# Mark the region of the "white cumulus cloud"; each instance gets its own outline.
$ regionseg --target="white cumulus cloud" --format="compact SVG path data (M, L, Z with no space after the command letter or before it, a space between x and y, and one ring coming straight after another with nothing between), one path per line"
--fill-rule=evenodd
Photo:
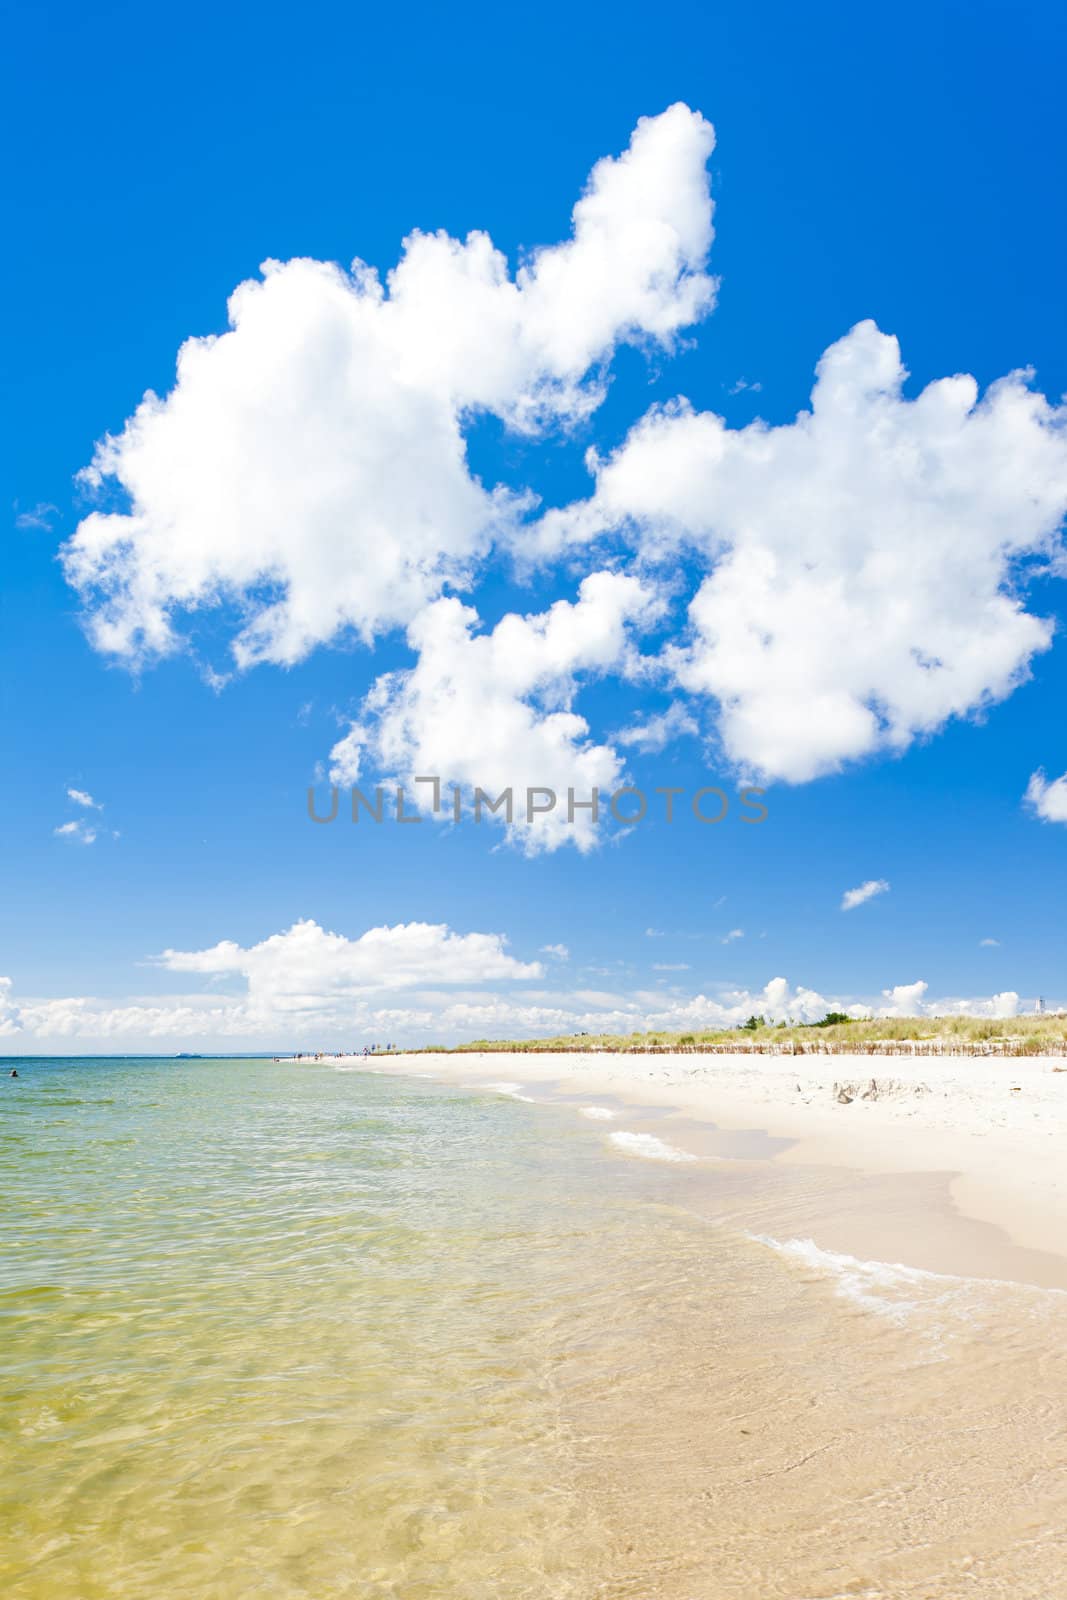
M900 985L883 991L883 998L888 1003L877 1008L876 1015L887 1018L906 1017L934 1017L950 1015L983 1016L994 1018L1008 1018L1017 1015L1020 1007L1020 997L1016 991L1004 991L988 997L973 997L964 999L944 997L927 1001L928 984L921 980L910 984Z
M232 601L241 620L231 646L239 668L263 660L289 664L347 631L369 642L383 630L408 624L448 586L467 587L492 538L526 502L523 496L480 484L467 462L465 427L480 412L522 431L581 418L601 400L604 365L621 342L672 344L677 333L711 309L715 285L704 269L713 234L706 162L715 141L710 124L682 104L638 123L627 152L598 162L574 211L570 239L532 252L514 276L486 234L412 233L386 283L360 260L348 271L318 260L270 261L230 296L228 332L186 341L179 354L176 386L164 398L150 392L122 430L101 443L84 478L91 488L126 494L127 510L96 510L82 521L64 551L66 575L85 600L91 639L99 650L133 662L179 649L182 621L206 606Z
M883 991L884 998L889 1003L878 1009L878 1015L886 1018L918 1016L924 1013L924 997L928 990L928 983L922 980L918 980L910 984L898 985Z
M475 984L503 980L528 980L542 976L541 963L523 963L508 955L502 935L481 933L459 934L442 924L411 923L372 928L356 939L325 930L313 920L305 920L246 949L231 940L197 951L166 950L157 960L169 971L244 978L247 985L246 1005L254 1014L277 1014L283 1012L327 1012L345 999L420 986Z
M604 807L622 776L622 759L612 747L592 740L586 720L572 709L579 674L601 673L624 666L630 648L628 631L658 617L661 603L652 587L633 577L604 571L584 578L576 602L559 601L543 614L505 616L490 633L476 633L477 613L450 596L430 604L408 628L408 641L418 658L413 668L379 678L361 706L357 721L331 752L331 781L340 785L365 766L368 751L377 770L409 782L412 799L432 803L432 789L414 784L416 776L435 777L471 793L481 787L493 802L509 788L514 802L508 836L530 854L573 842L582 851L592 849L603 836L590 811L577 807L602 790ZM549 789L557 796L554 809L527 821L527 790ZM507 812L482 810L483 818L503 822ZM574 789L573 821L568 815L568 789ZM448 818L450 799L442 792L442 815ZM547 796L536 796L534 805L548 805Z
M902 394L906 374L896 340L864 321L824 353L809 409L787 426L729 429L719 415L695 412L685 400L651 411L607 460L589 455L597 486L592 500L544 516L537 535L546 558L612 531L634 539L645 561L657 561L684 546L711 568L689 606L690 632L666 656L678 685L715 702L724 751L738 766L790 782L804 782L878 750L894 751L1011 693L1052 638L1052 622L1026 612L1014 588L1021 566L1054 554L1067 503L1067 414L1028 387L1027 374L1006 376L981 395L974 379L963 374L931 383L913 400Z
M1047 780L1044 770L1039 769L1031 775L1024 799L1026 805L1043 821L1050 822L1067 823L1067 773L1051 781Z

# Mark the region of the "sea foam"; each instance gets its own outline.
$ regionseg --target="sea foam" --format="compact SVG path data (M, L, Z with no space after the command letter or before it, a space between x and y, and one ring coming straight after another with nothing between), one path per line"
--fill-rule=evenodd
M765 1234L749 1234L750 1238L823 1277L829 1278L842 1296L867 1309L901 1319L916 1309L915 1292L930 1287L948 1290L962 1285L965 1280L895 1263L864 1259L818 1246L812 1238L777 1239Z
M1067 1291L1005 1280L940 1273L899 1263L865 1259L820 1247L810 1238L795 1238L783 1241L768 1235L750 1233L747 1237L831 1281L839 1294L864 1309L903 1322L922 1310L947 1313L967 1320L992 1291L1014 1290L1024 1300L1038 1305L1048 1297L1061 1298Z
M651 1134L617 1131L608 1135L611 1142L628 1153L648 1159L675 1162L685 1162L697 1159L694 1155L671 1145Z

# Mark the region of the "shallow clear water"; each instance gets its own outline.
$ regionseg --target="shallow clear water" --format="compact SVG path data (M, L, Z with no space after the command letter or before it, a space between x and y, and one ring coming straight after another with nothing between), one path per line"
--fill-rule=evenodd
M1048 1599L1066 1594L1067 1296L1046 1290L893 1268L813 1246L791 1232L828 1203L848 1208L844 1175L805 1175L762 1162L668 1161L672 1145L621 1109L608 1121L482 1092L328 1066L262 1062L90 1061L22 1063L20 1080L0 1079L0 1197L4 1219L0 1298L0 1591L23 1600L244 1600L348 1600L825 1600L829 1596Z
M594 1534L568 1481L568 1443L553 1386L552 1331L595 1253L600 1200L590 1180L602 1158L586 1140L543 1137L544 1117L504 1099L354 1073L263 1062L25 1062L19 1081L0 1084L0 1186L6 1227L0 1300L5 1380L0 1409L0 1514L5 1532L0 1581L27 1596L199 1595L506 1595L564 1593Z

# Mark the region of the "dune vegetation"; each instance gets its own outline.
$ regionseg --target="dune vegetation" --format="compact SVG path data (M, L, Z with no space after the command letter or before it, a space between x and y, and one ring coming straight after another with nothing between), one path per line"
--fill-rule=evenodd
M1067 1012L998 1018L958 1015L940 1017L851 1019L841 1013L832 1013L814 1023L770 1023L756 1016L740 1027L725 1029L617 1034L581 1034L521 1040L479 1040L452 1047L428 1046L435 1051L468 1052L540 1053L545 1052L694 1053L829 1054L962 1054L1018 1056L1067 1054Z

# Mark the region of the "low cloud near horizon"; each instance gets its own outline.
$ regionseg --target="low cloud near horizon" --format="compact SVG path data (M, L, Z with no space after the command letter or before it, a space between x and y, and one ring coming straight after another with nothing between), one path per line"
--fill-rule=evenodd
M778 976L756 990L717 985L691 995L649 987L625 993L548 986L544 964L513 956L502 933L456 932L445 925L414 923L368 929L354 938L328 931L306 919L249 947L226 939L199 950L166 950L152 961L160 970L201 980L199 990L180 994L135 996L118 1003L87 997L17 998L11 977L0 979L0 1037L26 1048L65 1041L150 1050L193 1044L212 1051L233 1048L237 1040L254 1049L354 1048L386 1039L411 1045L461 1042L477 1038L522 1038L581 1032L623 1034L638 1031L697 1031L735 1027L753 1013L772 1021L815 1022L831 1010L846 1009L854 1016L1016 1015L1022 1002L1014 991L972 999L929 999L925 981L886 987L869 1001L823 993Z

